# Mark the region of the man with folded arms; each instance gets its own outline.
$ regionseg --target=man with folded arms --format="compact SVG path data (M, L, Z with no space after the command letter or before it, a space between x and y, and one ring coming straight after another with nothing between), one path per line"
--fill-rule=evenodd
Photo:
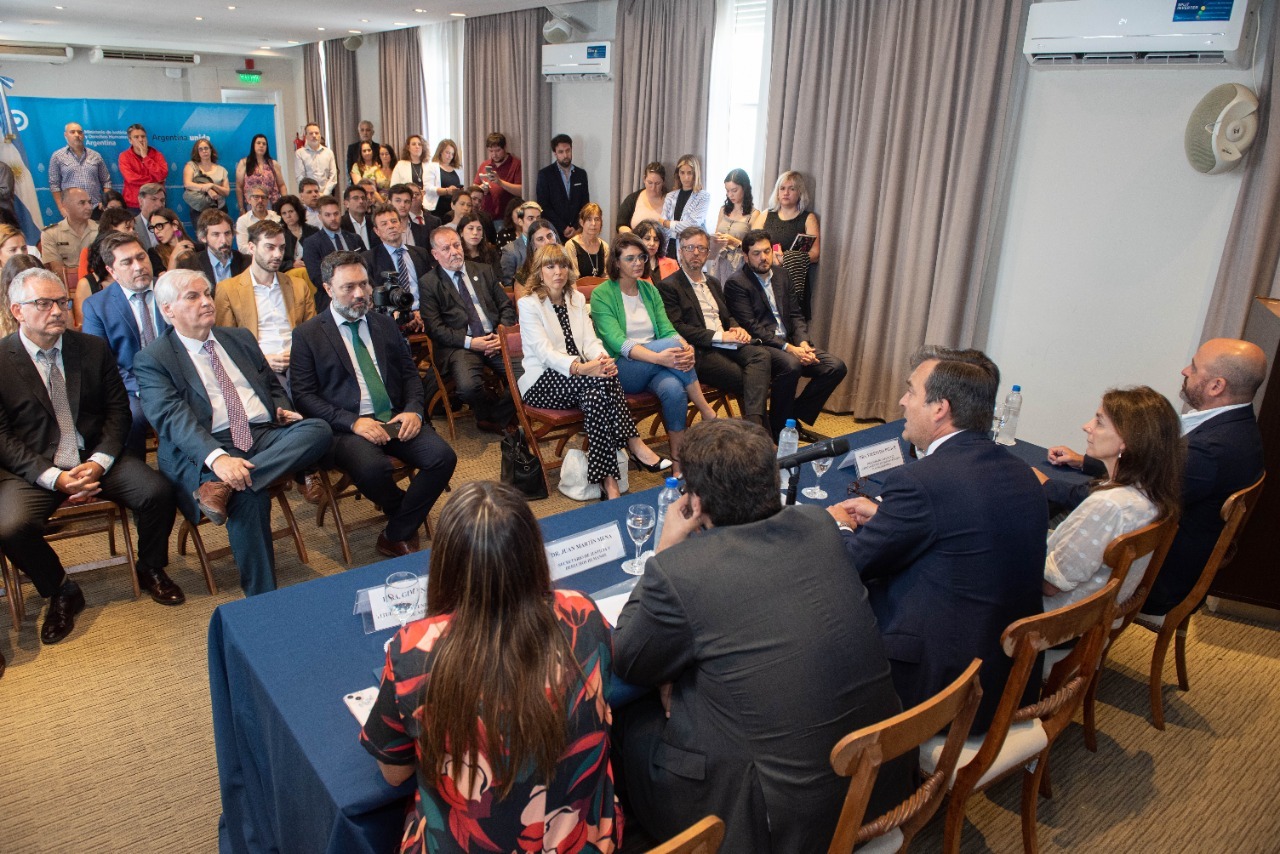
M1183 483L1182 509L1178 531L1145 603L1141 616L1155 623L1186 598L1196 584L1224 526L1220 511L1228 496L1255 483L1264 471L1262 440L1251 404L1267 373L1266 355L1257 345L1243 340L1219 338L1204 342L1183 372L1181 396L1192 408L1182 415L1182 427L1187 447L1187 460ZM1101 462L1057 445L1047 452L1050 463L1070 465L1096 477L1105 477L1106 471ZM1071 488L1051 479L1043 485L1047 498L1057 506L1073 508L1087 496L1087 484Z
M418 370L394 320L383 314L372 312L372 286L361 256L349 251L330 253L321 266L322 282L331 299L327 310L293 330L293 395L301 414L326 421L333 428L333 456L338 468L350 476L356 487L385 513L388 523L375 544L379 553L392 558L419 550L419 531L430 510L447 485L458 460L454 452L424 420L424 393ZM392 456L417 468L407 490L401 490L392 476Z
M621 613L614 637L614 672L631 684L659 690L615 712L615 760L619 757L632 814L653 835L665 839L710 813L726 823L725 852L807 852L827 850L849 784L830 769L829 753L842 736L900 713L884 648L861 581L851 569L837 532L819 507L781 507L774 447L762 427L740 420L720 419L691 426L681 449L687 493L669 509L657 549ZM880 769L867 815L876 817L910 792L912 753Z
M888 471L879 501L858 497L828 508L839 524L851 561L867 587L892 668L894 685L905 708L920 704L950 684L976 657L983 660L980 676L983 695L973 726L974 734L987 731L1010 671L1011 661L1001 648L1000 637L1009 623L1042 612L1041 592L1046 551L1047 507L1032 468L988 437L1000 371L983 352L927 346L916 352L902 403L906 422L902 437L919 449L920 460ZM1039 679L1030 679L1023 702L1033 702L1039 691Z
M318 461L328 449L332 435L327 423L297 414L249 330L215 326L215 306L208 281L198 272L178 269L162 274L155 288L156 298L173 329L139 353L134 362L144 409L159 438L159 469L177 488L178 506L189 520L196 522L202 512L215 525L225 525L246 596L275 589L270 487L275 482Z
M679 235L681 269L657 284L666 312L677 332L695 348L695 365L700 379L719 389L740 395L743 417L769 430L775 440L786 420L771 426L767 408L770 392L771 358L763 346L751 345L751 335L737 323L729 311L720 282L703 271L710 245L709 234L700 226L691 226ZM773 402L780 416L790 407L799 372L789 378L785 377L775 384L780 399Z
M168 541L174 521L174 498L168 482L138 458L122 454L130 423L128 396L108 345L97 337L68 330L72 310L63 282L50 271L35 269L20 273L9 286L10 309L19 323L19 331L0 341L10 382L0 383L0 546L11 561L30 578L49 605L41 631L42 643L57 643L73 630L75 617L86 605L80 587L68 578L56 553L44 539L44 524L60 505L102 499L117 501L133 510L138 531L137 572L140 585L160 604L181 605L185 597L163 570L168 562Z

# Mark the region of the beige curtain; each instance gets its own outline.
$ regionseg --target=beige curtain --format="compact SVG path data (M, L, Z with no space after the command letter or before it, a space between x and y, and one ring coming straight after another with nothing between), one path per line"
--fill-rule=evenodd
M541 73L542 27L551 15L544 7L501 14L469 18L465 20L464 67L465 138L459 142L465 150L469 181L477 167L485 158L485 137L492 132L501 132L506 136L509 152L520 158L526 199L531 196L540 162L547 154L551 131L551 92Z
M674 163L685 153L696 153L705 168L712 42L715 25L715 0L621 0L618 6L615 39L612 197L617 205L641 184L643 166L654 160L666 163L669 185L674 179ZM610 219L615 211L605 212Z
M992 254L989 249L1010 133L1010 114L1026 68L1019 44L1027 0L777 0L773 29L769 122L763 199L782 170L795 169L807 178L821 225L821 261L810 276L813 342L848 361L850 375L829 401L830 409L887 420L898 418L910 353L925 342L966 347L974 338L981 287Z
M1259 83L1259 130L1252 149L1243 162L1244 175L1201 337L1201 342L1216 337L1240 337L1254 297L1280 297L1280 240L1275 239L1280 230L1280 133L1270 133L1269 119L1280 107L1280 70L1276 63L1280 56L1280 16L1272 5L1263 11L1265 27L1270 16L1269 38L1264 73Z
M317 43L303 45L304 106L305 110L304 122L317 122L323 127L326 119L324 107L323 83L321 69L320 49ZM287 157L281 152L280 159L292 164L292 153Z
M408 136L412 134L425 135L424 96L425 88L419 29L415 27L379 33L379 97L382 129L380 139L400 152Z
M345 49L341 37L325 41L325 56L326 92L329 109L329 137L326 141L329 148L333 151L340 175L335 192L341 193L348 181L345 168L347 145L357 138L357 127L359 119L357 71L355 52Z

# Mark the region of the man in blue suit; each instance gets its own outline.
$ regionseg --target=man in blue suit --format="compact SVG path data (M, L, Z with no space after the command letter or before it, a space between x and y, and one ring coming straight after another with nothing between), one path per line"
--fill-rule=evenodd
M975 733L988 729L1012 663L1000 648L1000 635L1011 622L1042 612L1041 589L1046 549L1047 509L1039 484L1029 466L987 437L1000 378L997 366L980 351L924 347L912 358L913 370L901 402L907 422L902 436L917 447L921 459L888 472L879 502L860 497L829 508L841 527L848 553L866 585L890 661L894 684L905 708L923 702L953 681L974 658L981 658L982 701L973 726ZM1038 680L1032 679L1023 700L1031 701L1039 691Z
M590 193L587 171L573 164L573 145L571 137L566 134L558 134L550 141L554 162L539 170L536 185L536 199L541 206L543 216L555 226L562 243L577 233L580 209L590 201Z
M1213 339L1202 344L1183 371L1182 397L1192 408L1182 415L1182 430L1188 446L1179 529L1142 610L1147 621L1157 622L1191 593L1224 526L1220 511L1228 496L1256 482L1264 470L1262 441L1251 403L1267 373L1266 355L1256 344L1236 339ZM1087 475L1106 476L1102 463L1061 445L1049 449L1049 461L1082 469ZM1088 486L1065 487L1061 481L1051 480L1044 485L1045 496L1056 506L1072 509L1087 496Z
M136 457L145 458L147 422L139 396L138 383L133 370L134 356L165 331L168 325L155 302L152 290L154 276L148 253L132 233L116 232L105 236L100 244L101 258L116 282L88 298L83 305L83 332L104 339L114 354L129 398L132 421L125 449Z
M432 507L447 485L457 463L456 454L424 419L424 393L418 370L394 319L372 311L372 288L361 255L347 251L329 254L321 268L323 285L331 299L328 309L294 329L291 359L293 394L301 414L325 420L334 431L333 454L337 466L351 477L358 489L384 511L388 523L375 544L378 552L391 558L419 550L418 532ZM392 455L417 469L406 490L401 489L392 477Z
M316 203L322 229L303 240L304 259L308 275L315 288L315 302L317 312L323 312L328 305L329 298L321 285L321 262L330 254L337 251L365 252L368 248L357 234L342 229L342 212L338 200L332 196L323 196Z
M275 589L274 552L270 526L270 486L281 478L316 463L328 449L332 435L327 423L292 412L292 405L249 330L214 326L215 310L210 284L200 272L176 269L161 276L155 289L158 303L173 328L135 356L135 368L144 409L160 440L158 467L176 486L180 510L193 522L203 513L215 524L226 525L246 596Z

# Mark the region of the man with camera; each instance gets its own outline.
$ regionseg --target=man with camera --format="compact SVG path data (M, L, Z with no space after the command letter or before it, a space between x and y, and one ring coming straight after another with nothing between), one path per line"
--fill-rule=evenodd
M424 418L423 387L407 344L390 316L373 310L373 288L360 254L342 251L329 254L320 266L323 285L331 300L328 309L294 330L292 358L293 394L299 413L327 421L334 433L332 455L336 464L387 517L386 529L377 537L376 550L391 558L419 550L418 532L435 501L445 489L457 463L456 454ZM394 480L392 456L418 469L405 491Z
M364 253L362 257L375 292L372 304L380 308L394 309L402 332L415 333L423 331L420 309L419 280L434 267L434 261L424 248L405 245L406 223L394 207L388 203L375 206L372 216L375 232L381 242L380 246ZM396 299L395 291L397 287L412 298L401 302Z

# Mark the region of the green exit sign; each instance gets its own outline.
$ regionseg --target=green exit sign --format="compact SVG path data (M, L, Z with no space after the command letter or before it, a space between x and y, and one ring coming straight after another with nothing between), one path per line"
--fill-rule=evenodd
M253 85L260 83L262 72L257 70L239 70L238 76L241 83Z

